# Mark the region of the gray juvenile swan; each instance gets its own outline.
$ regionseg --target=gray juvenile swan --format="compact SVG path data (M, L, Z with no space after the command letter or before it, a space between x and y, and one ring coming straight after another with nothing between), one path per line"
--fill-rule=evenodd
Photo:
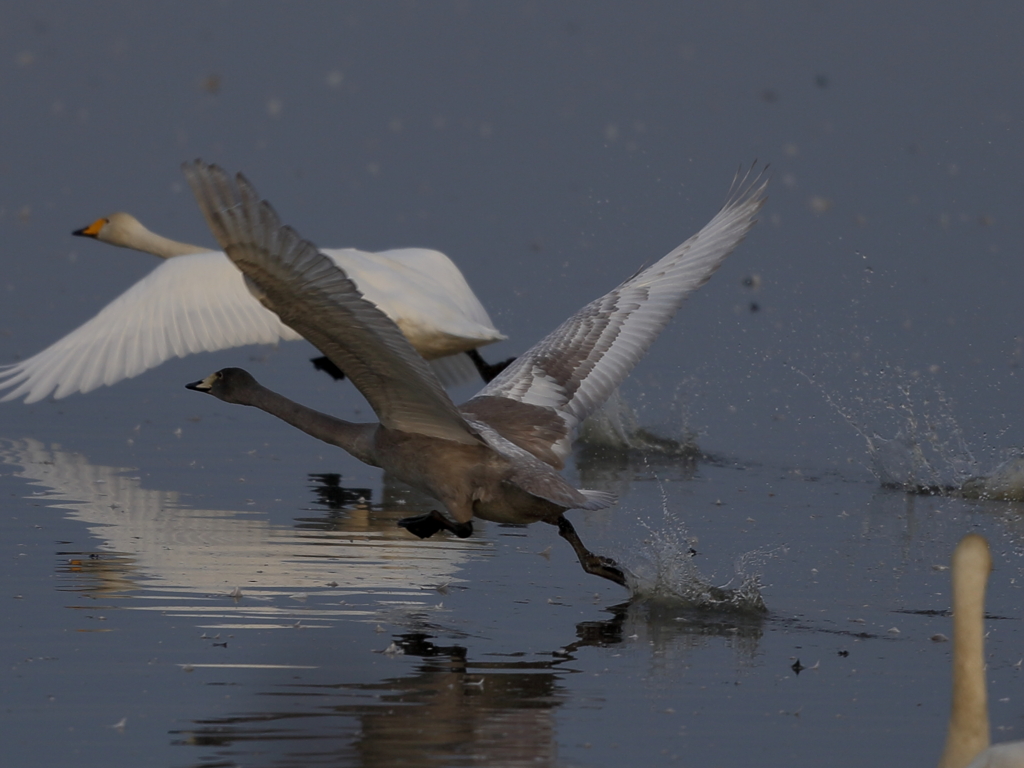
M725 207L696 235L607 294L587 305L519 358L468 402L456 408L434 375L391 320L361 295L352 281L311 243L286 226L240 173L234 181L220 168L196 160L183 169L214 235L262 303L344 370L375 411L380 423L353 424L307 408L265 388L243 369L227 368L186 386L229 402L257 407L425 492L441 502L453 520L437 511L400 521L400 525L423 539L445 529L461 537L470 536L473 516L501 523L526 524L541 521L553 524L572 545L585 571L627 586L625 574L612 560L588 552L563 513L574 508L593 510L612 505L613 494L575 488L560 475L576 427L608 397L632 369L690 292L703 285L749 231L763 202L767 181L738 176Z
M953 662L951 711L945 748L938 768L1024 768L1024 741L1010 742L990 746L990 728L988 716L984 653L984 621L986 584L992 568L989 546L982 536L971 533L962 539L954 552L952 562Z

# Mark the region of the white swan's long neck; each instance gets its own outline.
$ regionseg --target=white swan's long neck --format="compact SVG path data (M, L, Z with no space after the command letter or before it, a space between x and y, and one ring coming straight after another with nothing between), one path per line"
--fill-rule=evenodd
M139 230L133 232L132 243L114 243L119 245L146 252L165 259L177 256L209 252L211 249L172 240L152 232L142 226Z
M987 545L980 536L972 535L961 542L953 556L953 637L952 704L946 746L938 768L964 768L976 755L989 746L990 740L984 658L984 597L991 561Z
M325 442L342 448L358 459L373 466L379 466L374 447L374 437L379 425L366 423L352 423L317 411L297 403L262 386L258 386L248 393L245 400L240 402L260 409L290 424L312 436Z

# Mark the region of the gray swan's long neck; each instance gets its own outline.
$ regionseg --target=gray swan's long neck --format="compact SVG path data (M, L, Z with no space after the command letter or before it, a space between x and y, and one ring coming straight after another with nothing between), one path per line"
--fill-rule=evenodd
M374 449L374 437L379 424L352 423L320 412L295 402L260 385L246 392L246 397L238 402L258 408L288 423L315 438L342 448L360 460L374 466L379 466Z

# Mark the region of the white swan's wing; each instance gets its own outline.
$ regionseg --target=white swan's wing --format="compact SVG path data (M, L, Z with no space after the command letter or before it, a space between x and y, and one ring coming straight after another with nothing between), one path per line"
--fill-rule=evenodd
M459 270L445 254L428 249L408 248L373 253L350 249L323 250L357 285L364 298L374 303L394 321L421 355L430 360L470 350L506 338L493 325L485 310Z
M419 248L403 248L386 251L379 254L392 262L401 264L417 275L417 282L435 287L430 291L454 310L460 321L487 329L489 339L501 339L505 337L497 332L489 315L470 287L461 271L448 256L436 250Z
M340 268L292 229L283 225L269 204L261 200L246 179L239 173L234 183L221 168L196 161L182 167L213 234L264 305L276 313L283 322L316 346L349 377L373 408L384 427L472 444L479 442L426 363L387 315L366 299Z
M653 265L647 267L609 293L584 307L503 371L467 405L480 399L475 415L487 421L487 397L494 396L555 409L566 423L566 434L552 445L552 451L562 459L569 454L572 437L579 423L604 402L638 362L690 292L702 286L750 230L763 203L767 181L749 174L735 181L727 204L702 230Z
M360 292L393 320L421 356L428 360L433 371L444 386L449 387L477 379L479 375L475 365L463 352L507 338L492 326L489 316L453 262L442 253L428 249L411 248L374 252L346 249L320 249L353 280Z
M268 344L301 338L251 296L235 266L220 252L211 252L170 258L100 311L95 317L31 358L0 369L0 388L14 388L2 398L7 401L24 395L26 404L38 401L53 392L58 399L79 391L84 393L140 374L174 357L250 344Z

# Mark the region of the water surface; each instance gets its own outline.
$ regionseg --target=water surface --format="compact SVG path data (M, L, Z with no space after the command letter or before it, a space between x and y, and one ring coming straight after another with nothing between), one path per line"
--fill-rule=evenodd
M454 257L509 340L485 351L494 360L519 353L573 311L693 234L718 210L738 166L771 163L771 197L753 233L672 323L624 389L642 427L695 451L578 452L567 473L587 487L615 490L621 503L604 513L571 513L584 541L662 586L757 584L767 612L696 611L679 600L638 599L582 572L554 528L481 525L472 539L412 541L393 522L430 504L371 469L260 414L184 391L182 384L236 364L290 397L347 418L367 418L358 394L311 371L303 344L177 359L126 383L58 401L0 404L1 567L8 595L0 635L6 666L1 727L9 764L144 765L559 765L936 764L948 709L949 621L948 556L965 532L981 531L993 545L987 661L994 738L1024 738L1021 668L1021 503L904 493L904 485L953 485L991 470L1024 447L1018 395L1022 348L1019 99L1021 9L1014 5L908 7L746 3L691 10L672 3L353 4L183 3L154 8L105 1L85 7L41 3L6 8L1 66L0 363L24 359L71 330L153 267L152 258L69 237L69 232L120 208L176 240L212 242L177 169L194 156L245 172L288 222L324 247L435 247Z

